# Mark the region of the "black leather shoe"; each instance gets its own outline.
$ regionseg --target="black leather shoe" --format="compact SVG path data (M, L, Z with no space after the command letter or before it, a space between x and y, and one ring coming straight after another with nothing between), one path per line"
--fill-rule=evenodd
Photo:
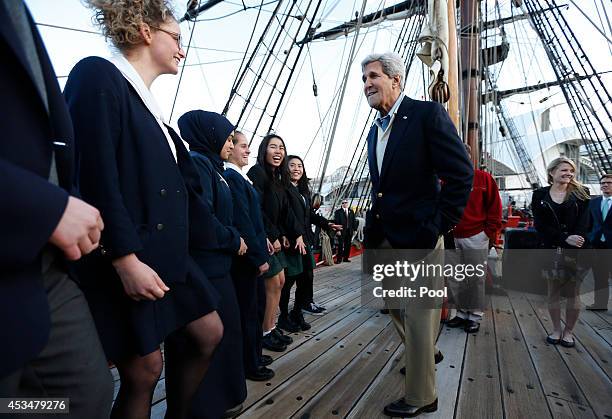
M344 259L344 262L349 263L352 261L348 259Z
M607 311L608 309L608 308L604 306L599 306L594 304L592 305L585 306L586 310L593 311Z
M299 324L291 319L291 317L286 314L281 314L278 319L277 323L277 327L281 329L290 333L294 333L299 332L300 328Z
M289 315L289 319L295 324L303 331L306 331L310 329L311 325L307 322L305 321L304 317L300 309L300 311L292 311Z
M247 379L254 381L265 381L269 380L274 377L275 374L274 371L268 368L264 367L259 367L256 371L248 373L245 374Z
M440 352L439 352L435 354L434 357L435 364L439 364L444 358L443 354ZM407 374L406 373L406 370L404 366L400 369L400 373L403 375Z
M561 338L559 342L560 345L567 348L571 348L575 346L575 339L574 341L573 337L571 341L566 340L563 338Z
M243 409L243 404L240 404L236 406L232 408L231 408L226 411L225 412L222 417L225 418L232 418L237 416Z
M276 328L272 330L270 334L271 334L279 341L286 345L293 343L293 339L289 336L285 335L281 329L277 328Z
M389 416L394 417L406 418L407 417L415 417L423 413L428 413L437 411L438 405L438 398L432 403L428 405L420 407L410 405L404 402L403 398L391 403L384 408L384 413Z
M455 328L455 327L464 326L465 322L466 322L465 319L461 318L462 317L455 316L454 318L446 322L446 324L448 327Z
M389 314L389 309L384 308L386 309L380 309L380 313L383 314Z
M273 334L273 332L268 333L270 334L265 335L262 339L262 344L263 348L276 352L284 352L287 348L286 344L277 339Z
M477 333L479 330L480 325L478 322L471 320L467 320L465 323L464 328L465 332L470 333Z
M259 364L264 367L269 365L273 363L274 359L271 356L267 355L261 355Z

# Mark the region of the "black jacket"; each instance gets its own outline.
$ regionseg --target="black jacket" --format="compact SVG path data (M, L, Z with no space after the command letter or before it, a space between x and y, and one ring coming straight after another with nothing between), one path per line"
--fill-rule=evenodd
M380 174L376 160L377 126L373 125L367 137L368 149L368 159L372 188L371 196L372 206L366 217L365 239L366 247L376 247L386 238L394 248L417 249L430 249L434 247L439 236L448 231L460 220L472 187L473 169L471 162L453 124L444 108L439 103L419 101L404 97L393 122Z
M80 270L83 280L108 281L119 280L110 263L112 259L132 253L157 272L161 279L168 285L186 280L188 252L189 228L189 191L185 182L187 170L194 171L193 163L178 135L168 127L176 147L178 164L174 160L165 136L154 118L131 85L111 62L97 57L89 57L80 61L71 72L64 92L74 121L77 149L80 159L80 190L83 198L98 208L101 212L105 225L101 240L104 249L85 258ZM210 228L202 229L200 233L209 237L205 240L216 240ZM197 174L193 174L190 181L200 183ZM210 219L209 212L203 219ZM203 205L201 211L208 211Z
M345 235L347 234L352 235L357 228L358 224L355 218L355 215L352 209L348 208L348 220L343 208L340 208L335 211L334 216L334 220L335 224L343 225L341 226L343 227L342 234Z
M228 168L224 173L225 178L229 184L233 199L233 218L234 224L247 244L248 248L246 255L243 257L237 257L241 261L247 259L253 267L257 268L269 260L266 238L261 211L261 206L257 191L243 176L234 169Z
M248 171L247 175L251 180L260 197L262 205L262 214L267 237L272 243L283 235L292 240L303 234L303 227L297 222L294 214L289 205L288 196L286 188L281 185L273 183L269 180L264 168L257 164Z
M290 185L288 189L288 200L293 214L297 222L297 228L299 228L299 235L302 235L304 241L307 246L312 246L314 243L314 234L311 225L315 225L320 227L329 232L329 221L325 218L315 213L315 212L312 208L310 198L302 195L296 186Z
M534 226L537 232L540 247L545 248L554 248L558 247L567 248L575 248L566 242L567 237L571 235L578 235L586 239L587 237L589 222L589 200L582 200L571 194L565 202L559 206L553 202L549 194L550 186L547 186L534 191L532 195L532 201L531 205L534 219Z
M72 178L74 153L72 124L52 66L33 20L28 16L44 82L48 104L48 112L35 83L20 41L3 3L0 2L0 89L0 123L2 130L0 141L0 186L2 193L0 210L0 378L20 368L39 353L47 341L50 327L49 310L46 294L42 284L41 261L43 250L65 210L69 193L73 186ZM60 188L48 182L54 150ZM66 145L58 146L55 141Z

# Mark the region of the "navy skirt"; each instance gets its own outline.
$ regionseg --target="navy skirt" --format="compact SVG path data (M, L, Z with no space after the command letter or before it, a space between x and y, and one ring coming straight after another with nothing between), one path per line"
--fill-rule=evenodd
M79 273L79 282L88 301L107 359L114 363L136 355L143 356L156 351L169 334L187 324L217 309L221 297L193 260L188 258L188 274L185 283L167 284L170 289L161 300L149 301L135 301L126 295L121 281L110 263L99 264L95 278L88 278L84 272Z

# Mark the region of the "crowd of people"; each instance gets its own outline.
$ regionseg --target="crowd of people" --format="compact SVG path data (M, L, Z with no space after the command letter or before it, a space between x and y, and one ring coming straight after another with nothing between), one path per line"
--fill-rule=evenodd
M184 56L179 25L165 0L127 1L87 0L101 28L118 52L111 58L87 57L71 70L63 95L31 16L21 1L0 0L0 77L5 135L0 143L0 179L8 205L0 206L0 227L4 238L0 251L0 397L69 395L71 418L146 418L155 387L164 367L168 418L219 418L237 415L246 396L246 380L265 381L273 377L272 358L261 349L282 352L293 342L290 334L311 329L302 312L321 314L326 309L313 300L313 225L339 238L338 261L350 262L351 239L358 223L347 199L335 213L333 222L317 214L302 158L288 154L284 139L275 133L265 136L259 145L256 164L245 173L251 151L246 137L224 115L200 110L189 111L178 119L178 134L167 122L149 88L161 74L176 74ZM369 55L362 64L365 97L378 116L368 135L368 155L373 197L364 232L368 249L444 249L443 235L454 228L457 247L487 250L501 216L498 191L487 174L476 172L451 120L439 104L414 100L402 95L405 79L403 60L395 53ZM586 241L585 221L590 210L601 219L589 239L604 249L610 241L609 197L589 207L587 191L574 180L575 165L563 158L549 169L551 188L534 192L535 225L545 247L580 248ZM434 366L444 358L435 345L440 318L440 308L420 310L408 304L388 310L405 347L405 396L384 408L390 416L413 416L438 409ZM548 342L570 345L575 312L575 288L551 285L551 314L555 329ZM478 329L481 288L475 287L476 303L457 304L457 322L471 333ZM560 295L569 296L565 331L561 330L558 302ZM121 383L114 402L109 361L117 367ZM602 191L612 195L612 176L602 177ZM290 296L295 284L295 298L290 311ZM444 278L433 278L439 288Z

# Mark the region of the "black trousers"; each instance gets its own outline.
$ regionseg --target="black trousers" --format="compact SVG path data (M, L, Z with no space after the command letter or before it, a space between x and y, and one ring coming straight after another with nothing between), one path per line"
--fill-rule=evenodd
M352 239L352 232L346 231L345 233L344 230L338 238L338 250L337 257L339 262L342 259L347 260L349 259Z
M591 266L593 271L594 279L594 307L605 309L608 306L609 294L609 278L612 273L612 250L604 243L593 243L593 249L589 251L592 253L592 262Z
M309 303L313 302L313 271L310 267L310 256L308 256L308 260L304 259L304 269L302 273L294 276L286 276L284 285L281 292L281 297L279 303L281 314L288 314L288 307L292 288L295 283L296 286L295 297L292 311L299 311Z
M60 414L61 418L109 418L113 397L113 380L85 297L74 281L61 269L52 264L43 275L43 283L45 287L50 308L51 328L48 342L37 358L29 362L21 369L7 377L0 378L0 397L48 397L69 398L69 415ZM27 414L28 418L49 416Z
M245 374L254 373L260 365L261 345L262 327L262 322L259 318L259 308L258 285L263 283L263 279L257 277L255 269L250 264L234 261L231 273L232 278L236 292L239 308L243 339L243 354Z

